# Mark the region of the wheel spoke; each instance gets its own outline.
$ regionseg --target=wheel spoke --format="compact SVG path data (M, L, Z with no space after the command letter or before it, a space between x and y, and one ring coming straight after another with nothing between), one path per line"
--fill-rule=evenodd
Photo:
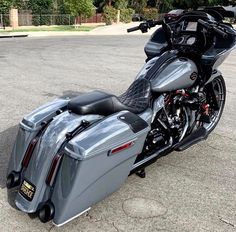
M203 125L206 129L210 131L211 129L215 127L215 126L218 122L222 113L224 105L225 99L225 92L224 85L221 79L219 78L218 78L214 80L212 84L213 90L216 97L216 100L219 107L219 111L218 109L217 111L212 109L210 113L211 122L209 123L203 123Z

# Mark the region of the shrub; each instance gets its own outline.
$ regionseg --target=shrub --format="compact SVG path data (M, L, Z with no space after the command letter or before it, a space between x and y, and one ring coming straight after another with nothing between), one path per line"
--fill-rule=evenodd
M123 9L127 9L128 5L128 1L126 0L116 0L114 3L114 7L117 9L121 9L119 10Z
M132 17L134 13L134 10L132 8L128 8L126 9L121 9L120 12L120 21L126 23L128 23L132 21Z
M157 19L158 17L158 10L155 8L145 8L144 11L144 15L143 13L145 20Z
M225 18L224 20L227 22L232 24L236 22L236 19L234 18Z
M104 19L107 25L109 25L115 22L116 22L117 18L117 10L113 7L109 6L105 6L103 10L104 10Z

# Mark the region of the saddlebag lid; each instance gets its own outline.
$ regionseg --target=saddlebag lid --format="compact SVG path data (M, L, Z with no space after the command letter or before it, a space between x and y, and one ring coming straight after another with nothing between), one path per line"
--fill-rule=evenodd
M96 123L72 139L65 148L66 154L75 159L80 160L88 159L94 156L105 153L106 152L108 156L111 150L130 142L133 148L132 149L136 155L141 153L144 142L148 132L150 130L149 126L146 121L145 121L137 115L134 114L128 111L122 111L112 115L103 119L103 120Z

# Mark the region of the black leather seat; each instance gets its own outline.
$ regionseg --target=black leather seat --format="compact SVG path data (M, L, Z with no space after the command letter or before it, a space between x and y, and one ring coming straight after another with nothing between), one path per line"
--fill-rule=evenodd
M150 100L151 90L151 85L149 80L143 79L139 79L135 81L132 84L125 93L118 97L101 91L95 91L81 95L71 100L68 105L68 109L74 113L81 115L92 114L97 114L106 116L123 110L127 110L131 112L136 114L140 113L144 111L148 108Z

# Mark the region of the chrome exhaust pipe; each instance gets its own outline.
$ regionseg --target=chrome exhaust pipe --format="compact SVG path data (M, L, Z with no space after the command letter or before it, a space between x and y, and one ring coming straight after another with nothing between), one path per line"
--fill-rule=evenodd
M38 213L38 216L41 222L45 223L48 222L54 218L55 212L55 208L52 202L50 201L49 201L45 203L41 208Z

